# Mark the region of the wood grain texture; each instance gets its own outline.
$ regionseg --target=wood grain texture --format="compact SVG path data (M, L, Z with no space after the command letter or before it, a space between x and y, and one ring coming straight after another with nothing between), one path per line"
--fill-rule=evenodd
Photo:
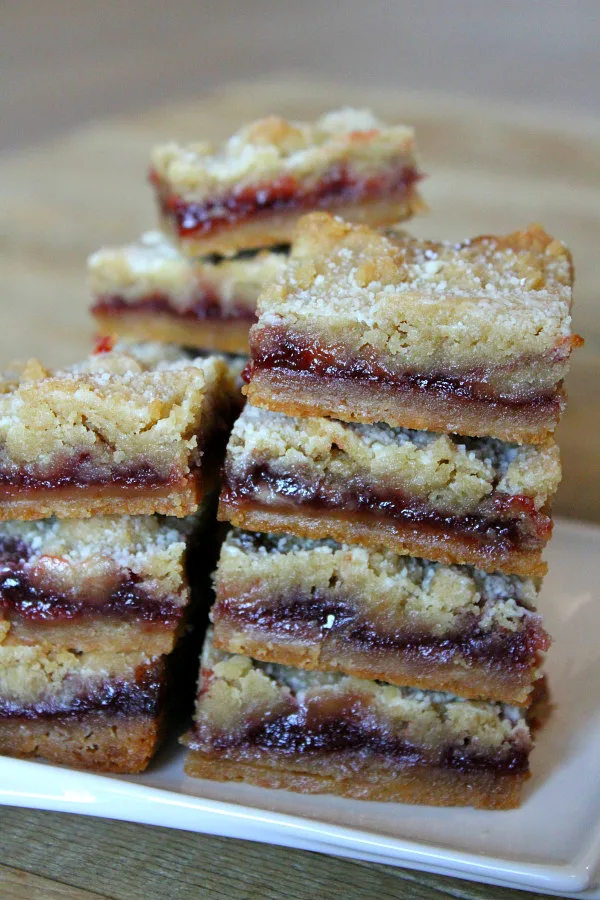
M158 0L127 0L118 4L83 3L78 0L23 0L0 4L0 56L3 76L0 94L0 151L48 138L84 121L198 96L229 78L249 80L286 68L323 77L336 77L351 85L399 85L535 103L597 112L600 102L600 87L597 76L600 27L596 0L541 0L537 2L462 0L369 0L304 0L303 4L268 0L221 0L217 3L177 0L176 7Z
M29 810L6 809L2 811L2 844L0 862L10 859L10 865L53 878L74 887L88 887L113 900L297 900L317 897L321 900L431 900L451 896L457 900L532 900L540 895L508 889L492 888L455 879L367 863L350 862L317 854L235 840L204 836L153 827ZM60 840L60 853L57 853L57 835Z
M416 234L454 238L484 232L507 231L537 220L572 245L577 267L576 328L586 336L586 348L577 354L569 385L570 405L559 435L565 462L565 479L558 504L559 513L600 521L600 481L596 474L600 451L600 324L596 289L597 249L600 244L600 124L588 118L557 119L508 105L452 100L445 96L387 90L350 88L282 76L264 83L227 88L202 101L90 125L62 139L0 162L0 283L3 326L0 330L0 361L36 354L50 364L76 359L87 352L92 329L88 320L84 262L87 254L103 244L129 240L154 223L154 211L144 175L150 147L156 140L223 137L247 119L273 111L307 118L338 104L369 105L388 118L413 123L417 128L424 167L430 177L423 188L432 213L413 225ZM536 895L470 884L451 879L283 849L135 825L23 810L1 811L0 860L10 871L0 875L0 896L7 895L15 869L117 900L168 898L262 898L381 898L531 898Z
M103 895L67 885L17 869L0 864L0 895L7 900L103 900Z
M455 238L487 232L506 232L538 220L572 247L577 268L575 327L587 339L585 348L576 353L569 386L570 406L558 434L563 451L565 474L555 510L560 514L600 521L600 483L594 464L600 456L600 318L598 314L597 249L600 244L600 122L585 118L556 118L504 104L487 104L413 92L349 88L281 76L278 80L227 88L202 101L92 125L64 139L0 163L0 280L4 326L0 334L0 361L36 354L49 364L75 359L87 351L91 334L85 282L85 257L103 244L131 240L156 221L145 173L151 144L170 138L221 138L250 118L273 111L308 119L328 108L346 104L369 105L388 118L416 125L423 166L429 176L423 189L432 213L414 222L411 229L420 236Z

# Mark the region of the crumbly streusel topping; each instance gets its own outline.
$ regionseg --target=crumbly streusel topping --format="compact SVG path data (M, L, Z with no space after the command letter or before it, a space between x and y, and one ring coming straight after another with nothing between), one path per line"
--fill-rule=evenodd
M195 300L203 289L211 291L219 300L225 313L234 306L243 306L254 312L258 295L264 286L281 275L287 260L287 254L265 250L252 255L244 255L214 262L190 259L184 256L168 238L159 231L144 233L136 243L116 248L103 248L88 258L88 269L91 291L97 297L117 296L127 300L136 300L157 294L167 295L174 304L183 307Z
M206 675L200 679L204 692L199 695L196 718L217 730L232 730L243 725L244 721L290 705L290 699L302 708L314 697L360 697L368 706L370 724L404 731L408 725L412 739L416 742L467 738L486 747L500 746L508 739L530 742L524 710L501 703L467 700L448 693L424 691L416 688L405 688L364 680L341 674L305 670L274 664L257 662L246 657L224 653L213 647L212 636L209 631L203 648L202 667Z
M217 396L233 390L233 376L223 359L216 356L193 359L170 345L148 344L144 345L121 345L109 352L94 354L81 363L52 373L35 360L30 361L21 371L0 381L0 457L9 465L35 464L39 468L50 465L56 456L75 451L92 453L110 464L125 464L134 458L147 457L162 471L187 466L190 455L198 447L198 435L204 428Z
M193 276L194 263L183 256L172 242L159 231L145 232L137 242L119 247L102 248L88 257L88 271L91 289L95 295L109 295L113 294L139 296L158 291L166 293L178 293L187 287Z
M135 681L136 668L150 664L153 660L143 652L127 653L114 653L109 650L99 651L78 651L56 648L46 642L33 645L0 645L0 695L3 701L26 705L53 701L65 709L83 693L112 680L123 682L128 680Z
M379 552L356 546L342 545L328 539L316 541L288 536L256 534L233 528L223 544L215 577L217 596L243 600L260 585L261 597L283 598L298 595L310 597L315 593L357 602L367 615L409 619L413 623L427 623L428 627L442 631L451 628L457 617L470 614L480 618L484 630L499 627L516 631L530 611L535 610L539 584L533 579L511 575L486 573L471 566L446 565L418 558L401 556L391 551Z
M437 508L456 512L470 510L495 491L532 498L537 508L541 508L556 491L561 477L559 451L553 439L540 446L511 444L492 438L469 438L396 428L380 424L364 425L317 417L299 418L260 409L247 404L235 425L227 449L226 467L230 476L240 477L256 463L267 463L277 473L347 483L357 476L372 484L399 490L425 498Z
M570 253L566 246L535 225L506 236L482 236L456 244L418 240L404 235L389 236L365 226L349 224L327 213L314 213L300 219L288 266L282 279L267 286L259 300L259 321L255 334L264 326L281 327L334 343L349 344L363 353L370 348L382 355L422 366L427 372L442 364L499 366L518 357L526 358L547 353L570 338L573 271Z
M168 185L170 189L188 199L202 200L238 184L248 184L286 175L304 179L318 176L335 163L349 163L355 171L377 171L391 164L414 166L414 131L404 126L387 126L366 110L342 109L323 116L314 123L294 122L273 115L246 125L218 148L204 142L182 146L172 143L155 147L151 159L152 168L160 180Z
M181 593L185 585L184 556L188 537L198 526L198 516L194 515L181 520L155 516L125 516L97 516L87 520L51 519L30 522L12 521L0 523L0 561L7 543L13 557L15 547L23 550L22 566L31 581L46 591L77 595L87 592L100 597L111 593L123 571L128 571L141 578L140 587L150 594L160 598ZM185 602L188 596L181 594L181 602Z

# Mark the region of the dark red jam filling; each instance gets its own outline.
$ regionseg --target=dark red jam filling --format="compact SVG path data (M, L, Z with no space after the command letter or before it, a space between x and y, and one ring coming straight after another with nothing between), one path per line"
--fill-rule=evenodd
M329 169L312 187L306 187L300 179L286 175L265 183L234 189L230 193L200 203L186 200L180 196L169 194L157 175L151 171L150 180L156 187L162 214L173 222L179 235L183 237L213 233L257 217L278 213L330 208L342 205L387 199L391 201L404 197L421 177L415 168L403 165L371 177L365 177L353 172L348 165L338 164Z
M6 556L0 541L0 611L4 610L13 621L29 622L42 624L77 620L89 617L116 618L155 624L165 628L175 628L182 616L183 608L167 598L154 598L140 587L141 577L130 571L124 571L118 584L109 594L90 602L84 597L80 599L56 592L44 591L30 581L26 572Z
M119 295L99 297L91 309L93 314L114 317L118 317L135 312L166 317L183 321L210 321L235 322L244 321L249 325L256 320L254 313L245 305L241 303L229 305L225 311L218 294L207 287L202 289L196 298L192 299L183 307L173 302L169 295L160 293L150 294L138 299L126 299Z
M29 705L25 705L0 697L0 718L11 718L32 719L62 717L75 718L94 712L104 712L116 715L156 715L160 708L164 687L164 665L161 661L153 666L139 666L132 681L107 680L94 685L93 689L83 692L74 698L69 697L68 701L52 698Z
M253 627L274 638L307 640L312 641L330 638L346 642L364 653L382 652L395 654L401 652L404 659L413 662L451 663L459 658L479 663L488 662L496 668L529 669L538 663L540 653L547 650L550 642L538 616L528 616L517 631L502 628L482 630L475 615L464 617L459 625L452 631L440 636L414 629L400 629L388 634L378 629L374 624L367 621L356 605L349 600L333 598L325 592L316 591L309 596L293 595L280 599L258 601L254 599L218 600L213 611L214 623L229 622L240 628Z
M333 753L347 753L367 758L371 756L390 760L403 768L424 765L464 772L477 771L488 771L508 775L528 772L528 748L509 741L496 753L485 753L471 748L469 737L459 745L448 745L438 748L425 748L392 733L383 726L378 726L368 708L361 711L360 700L357 705L345 697L345 702L331 701L310 702L306 707L292 702L291 708L279 714L272 715L257 723L249 723L239 732L210 734L209 748L221 752L232 750L251 751L257 750L284 757L300 755L312 756Z
M550 517L536 510L531 498L515 495L495 493L485 501L485 509L470 514L452 515L428 507L424 501L404 496L401 492L378 490L355 479L343 485L318 481L314 482L291 476L277 474L266 464L257 464L245 472L244 477L235 477L226 469L224 473L222 499L224 503L234 505L254 500L265 487L281 499L281 503L269 502L268 508L289 510L291 501L298 506L337 511L352 514L371 514L375 517L413 525L437 534L457 533L485 552L495 553L540 548L550 536L552 525Z
M560 407L560 397L556 396L555 390L517 397L496 392L487 382L485 370L471 370L457 375L441 372L419 373L409 372L399 373L388 370L374 354L366 353L361 359L348 359L346 351L340 347L324 347L317 341L311 341L282 329L270 329L264 328L251 338L252 363L243 375L248 383L256 370L275 370L297 374L302 373L326 380L331 379L367 382L371 384L392 386L400 391L409 390L462 400L485 401L516 409L523 407L535 409Z
M30 558L31 554L31 548L23 539L16 537L0 533L0 565L18 567Z
M63 488L88 488L94 486L111 486L130 489L168 486L179 481L181 477L179 473L164 474L159 472L146 462L136 462L120 465L99 461L89 452L84 451L62 459L53 466L44 468L43 474L36 471L36 464L31 464L21 467L5 460L0 462L0 494L11 496L18 490L59 490Z

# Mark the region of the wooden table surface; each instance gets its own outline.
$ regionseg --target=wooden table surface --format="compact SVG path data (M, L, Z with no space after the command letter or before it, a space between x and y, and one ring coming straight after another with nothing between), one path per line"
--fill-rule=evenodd
M600 243L600 123L588 117L549 116L504 103L449 100L446 96L369 88L359 89L285 76L225 89L199 102L173 105L146 114L96 122L69 135L0 161L0 282L3 315L0 336L0 361L36 355L50 364L72 360L85 353L90 341L84 262L87 254L101 245L129 240L154 223L154 212L144 176L150 145L162 139L224 136L246 119L273 111L303 118L340 104L369 105L388 118L415 124L424 167L429 176L423 190L432 212L414 224L416 234L454 238L485 232L507 231L536 220L572 246L577 270L575 328L587 338L585 348L576 354L569 383L570 405L558 436L563 452L565 474L556 509L560 514L600 522L600 326L596 289L597 256ZM134 825L24 810L2 810L0 817L0 897L29 898L213 898L346 897L526 897L531 895L363 863L348 862L294 851Z

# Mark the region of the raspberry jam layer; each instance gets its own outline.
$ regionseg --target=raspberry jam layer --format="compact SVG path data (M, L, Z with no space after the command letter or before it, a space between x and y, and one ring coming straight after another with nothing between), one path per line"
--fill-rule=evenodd
M415 168L403 164L368 178L354 171L348 165L338 164L329 169L316 183L306 184L300 179L287 174L268 182L237 189L204 202L189 201L180 196L171 194L154 172L150 171L150 180L156 187L162 214L171 221L180 237L210 234L221 231L260 216L264 217L276 213L298 213L318 209L327 209L350 204L389 199L391 203L408 195L411 189L421 177Z
M168 294L156 293L133 299L127 299L118 295L111 295L98 298L92 308L92 314L116 318L134 312L166 317L183 321L244 321L251 325L256 319L254 313L245 305L241 303L228 304L226 311L218 294L207 287L198 292L197 297L193 298L184 306L175 303Z
M183 614L183 607L168 598L153 596L139 586L142 578L129 570L121 572L116 585L111 585L110 591L92 599L46 590L33 583L22 564L28 557L28 547L17 542L0 539L0 609L12 620L42 624L77 620L89 617L115 618L150 623L169 629L176 627Z
M422 746L394 733L381 722L375 721L368 703L363 703L361 697L346 694L340 698L324 697L311 699L305 704L291 702L285 710L267 715L260 722L244 721L240 727L226 733L216 731L207 736L202 727L197 732L197 739L190 742L192 748L221 753L231 751L246 757L264 753L284 757L298 756L325 757L329 754L348 755L349 760L356 757L366 759L372 757L405 768L422 765L467 772L484 770L506 775L528 772L529 748L514 742L506 742L496 753L471 749L468 741L452 744Z
M34 464L22 467L5 460L0 460L0 497L13 497L16 493L41 490L48 491L75 488L89 488L95 486L107 486L132 489L160 487L178 483L182 479L179 472L161 473L146 461L134 462L122 465L103 462L99 463L89 451L82 451L57 461L52 467L46 467L40 472Z
M465 401L486 401L512 409L529 408L533 411L560 411L561 401L554 387L547 391L514 395L496 392L488 382L489 374L502 375L502 368L492 366L487 369L472 369L458 375L440 371L424 372L393 372L374 354L365 353L360 359L349 359L347 351L341 347L325 347L317 341L307 342L306 338L283 329L263 328L251 339L251 363L243 375L248 383L256 372L273 370L293 374L304 373L320 380L347 380L392 386L399 391L407 390ZM547 360L548 367L562 361L562 357Z
M475 615L465 616L454 630L441 635L400 626L391 633L377 627L377 621L366 619L356 604L349 599L333 598L325 592L316 591L309 596L296 594L271 600L261 592L261 599L251 598L219 599L211 613L216 627L220 622L229 623L237 630L256 629L274 641L304 641L309 645L323 641L343 642L359 653L400 653L406 661L446 664L460 659L481 665L487 663L496 668L530 670L539 662L540 654L548 649L550 642L538 616L530 615L523 619L520 628L515 631L501 628L482 630Z
M379 519L389 519L405 523L441 536L452 532L471 542L483 552L498 553L541 548L551 535L552 519L542 511L537 511L531 499L520 495L511 495L494 492L485 502L485 506L468 514L454 515L431 508L422 500L405 496L401 492L375 488L354 478L351 485L309 481L293 475L281 475L273 471L268 464L257 464L238 478L226 470L224 474L222 499L225 504L240 505L259 498L266 489L275 499L268 502L269 509L289 509L290 502L299 507L308 507L313 510L342 510L350 515L368 513Z
M68 699L61 702L60 697L41 699L35 703L26 705L0 697L0 719L32 719L61 717L76 718L95 712L104 712L126 716L145 715L156 715L160 708L164 687L164 664L159 662L152 666L139 666L131 680L108 680L100 681L81 691L74 699L70 693Z

